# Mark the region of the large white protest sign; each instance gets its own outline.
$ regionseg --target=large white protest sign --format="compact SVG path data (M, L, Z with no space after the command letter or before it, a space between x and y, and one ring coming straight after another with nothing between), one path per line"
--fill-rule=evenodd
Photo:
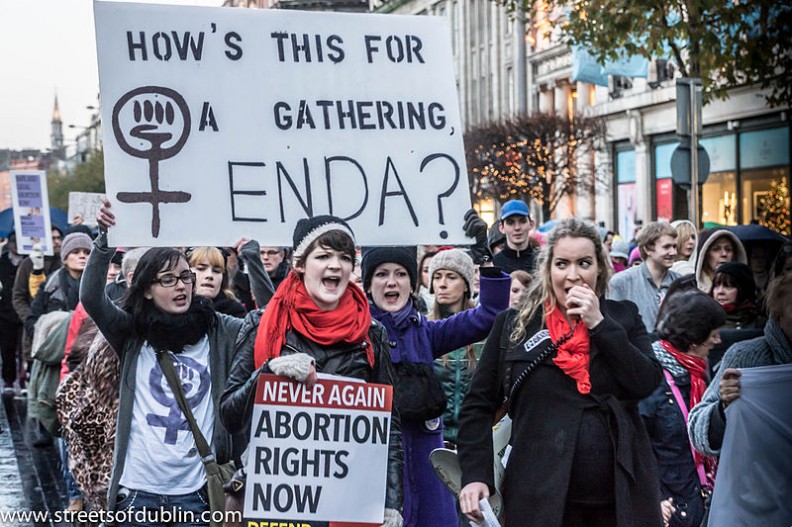
M248 524L285 520L296 524L320 522L347 522L381 524L384 515L388 449L392 399L392 386L343 380L321 379L310 389L301 383L273 375L261 375L257 386L248 451L244 517Z
M95 13L104 138L107 193L119 222L111 231L111 244L148 245L230 244L243 234L268 245L290 245L293 227L300 218L330 213L348 220L361 245L436 243L471 243L463 234L463 214L470 206L464 151L447 21L439 17L186 7L95 2Z
M96 213L100 208L102 203L100 198L104 195L100 193L78 192L69 192L69 199L68 217L70 221L74 221L75 217L81 217L84 223L93 226L97 226Z
M39 243L45 255L54 255L53 251L50 212L48 196L46 172L34 170L18 170L10 172L11 180L12 205L18 252L22 254L29 254L35 245Z

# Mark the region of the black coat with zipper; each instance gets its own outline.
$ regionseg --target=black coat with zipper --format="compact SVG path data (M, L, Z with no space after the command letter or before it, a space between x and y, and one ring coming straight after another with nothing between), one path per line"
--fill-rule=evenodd
M617 527L657 527L662 526L657 468L647 434L638 412L638 402L653 392L662 378L662 370L654 355L644 326L634 303L599 299L604 321L591 331L590 374L591 392L585 395L578 392L575 382L548 358L527 376L511 402L508 412L513 420L510 455L502 488L506 524L524 527L561 527L570 488L581 483L573 481L572 474L579 469L575 457L582 434L603 422L611 443L612 472L601 473L601 480L584 482L589 486L603 486L610 480L612 487L601 491L614 497ZM534 356L525 352L524 343L541 329L543 313L541 309L527 326L526 336L521 343L502 346L504 332L510 333L516 311L510 310L499 315L488 339L461 412L458 444L463 486L473 482L484 482L493 491L492 421L505 396L507 363L514 381Z
M509 274L516 270L522 270L531 273L534 269L535 252L530 245L525 249L520 251L512 249L506 244L502 250L493 257L493 264L501 268L503 272Z
M307 354L314 358L317 372L350 377L373 383L393 385L395 376L387 345L387 335L383 326L376 321L372 321L369 337L374 348L375 362L373 368L369 365L365 349L359 344L340 344L332 346L321 346L295 331L287 332L286 343L281 351L282 356L300 352ZM227 386L220 403L220 417L227 429L235 434L235 444L241 453L248 444L256 388L259 374L272 373L266 362L259 369L255 369L254 348L255 340L263 310L257 310L248 314L237 340L235 358L231 368ZM389 442L385 507L402 511L403 495L402 478L403 458L399 415L394 405L392 413Z

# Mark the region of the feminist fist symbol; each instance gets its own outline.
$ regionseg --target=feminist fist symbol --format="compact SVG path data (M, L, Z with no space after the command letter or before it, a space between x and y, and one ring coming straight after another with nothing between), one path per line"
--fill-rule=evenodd
M151 192L119 192L117 196L118 200L125 203L151 203L153 210L151 229L152 237L158 237L160 226L159 203L185 203L191 200L191 193L175 191L164 191L159 188L159 162L175 156L183 147L189 135L191 124L190 113L186 102L180 94L171 89L154 86L136 88L124 95L114 106L112 116L112 127L116 140L123 151L134 157L148 159Z

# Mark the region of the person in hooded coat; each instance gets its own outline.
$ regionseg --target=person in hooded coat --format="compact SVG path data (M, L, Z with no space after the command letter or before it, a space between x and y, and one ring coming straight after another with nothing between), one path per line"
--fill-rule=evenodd
M725 229L706 229L700 232L697 251L695 275L699 289L708 295L712 285L712 280L717 267L725 262L736 261L747 265L747 255L743 245L734 233Z

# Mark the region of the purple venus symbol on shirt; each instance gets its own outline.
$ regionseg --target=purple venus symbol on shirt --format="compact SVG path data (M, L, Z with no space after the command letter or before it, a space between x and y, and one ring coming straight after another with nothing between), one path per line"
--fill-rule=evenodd
M170 410L165 416L152 413L146 415L147 423L153 427L161 427L165 429L164 443L173 445L177 443L178 432L190 430L189 424L182 412L175 397L170 393L165 392L164 386L168 384L159 365L158 363L151 369L149 376L149 386L151 394L156 401ZM180 354L174 364L190 409L195 410L207 394L211 384L208 368L192 359Z

